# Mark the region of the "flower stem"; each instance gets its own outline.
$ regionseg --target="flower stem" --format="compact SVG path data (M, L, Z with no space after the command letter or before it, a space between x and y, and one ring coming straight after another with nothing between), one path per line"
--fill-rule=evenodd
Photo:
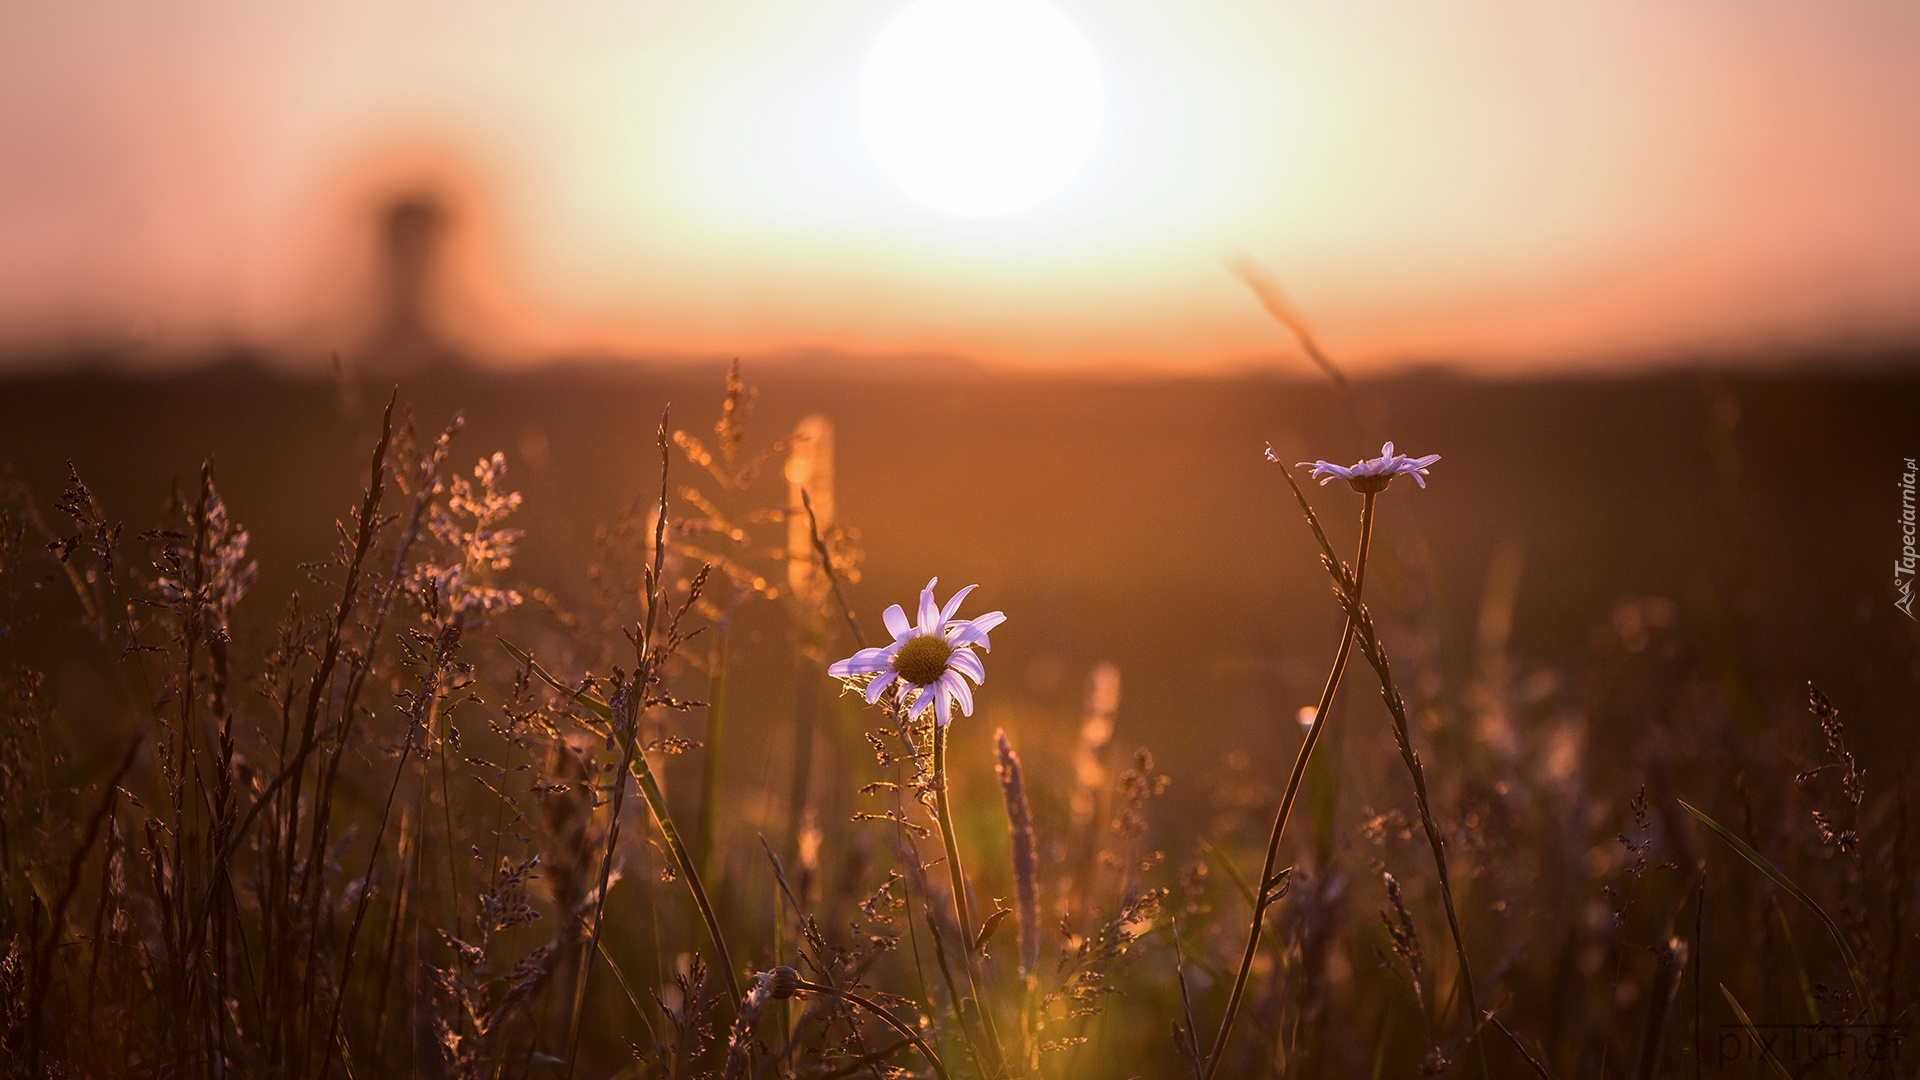
M934 760L935 783L938 817L946 852L956 914L962 934L971 942L972 928L971 912L951 817L945 766L947 726L935 725Z
M992 1014L980 991L980 981L976 976L974 958L974 932L964 873L962 867L949 803L946 767L947 726L936 723L934 727L934 787L936 799L936 814L944 844L956 916L960 932L965 973L993 1060L990 1067L997 1073L1003 1057Z
M1349 616L1343 630L1341 642L1315 711L1314 719L1299 750L1272 829L1263 867L1256 889L1247 942L1204 1074L1205 1080L1211 1080L1217 1072L1238 1011L1259 946L1266 911L1278 898L1274 874L1282 839L1312 753L1319 738L1348 663L1354 641L1355 621ZM1356 600L1364 577L1370 552L1376 493L1365 492L1358 548L1354 574Z

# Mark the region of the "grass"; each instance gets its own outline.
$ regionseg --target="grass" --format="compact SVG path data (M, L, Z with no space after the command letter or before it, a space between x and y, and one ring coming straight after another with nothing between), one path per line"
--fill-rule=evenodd
M883 1077L1719 1076L1732 1038L1780 1076L1907 1076L1898 1054L1790 1061L1757 1051L1775 1023L1866 1034L1904 1031L1919 998L1906 773L1856 751L1846 700L1769 701L1739 638L1706 607L1632 599L1602 614L1587 649L1534 653L1512 610L1517 555L1488 597L1471 665L1439 662L1454 643L1420 599L1453 587L1420 559L1420 514L1466 466L1443 460L1428 492L1303 490L1284 466L1265 465L1273 504L1309 527L1270 540L1278 553L1310 534L1332 588L1315 700L1299 730L1252 725L1199 775L1119 741L1177 746L1199 697L1131 714L1114 666L1094 665L1079 716L1052 716L1023 699L1024 611L1010 606L976 714L944 727L838 692L824 661L853 653L886 600L863 585L862 536L838 516L830 420L817 416L756 445L752 388L733 370L709 441L661 420L624 512L601 528L571 580L526 578L521 550L544 539L502 453L461 465L459 418L426 435L397 400L384 411L332 549L296 594L259 596L260 556L212 461L147 524L127 527L74 469L54 499L14 483L0 501L0 1066L20 1076ZM797 674L790 693L747 692L771 654ZM1348 566L1328 530L1360 499ZM1350 691L1355 653L1380 693ZM1619 729L1644 710L1665 721Z

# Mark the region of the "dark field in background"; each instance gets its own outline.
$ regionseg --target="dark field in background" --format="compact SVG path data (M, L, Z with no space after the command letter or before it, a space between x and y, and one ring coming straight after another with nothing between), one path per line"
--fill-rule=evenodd
M864 578L850 593L867 628L937 573L942 593L979 582L967 612L1004 609L977 714L955 728L956 801L988 896L1010 895L989 739L1005 726L1025 757L1040 833L1064 819L1088 671L1108 660L1122 673L1114 763L1144 745L1173 783L1152 811L1153 841L1181 864L1204 831L1255 866L1276 789L1301 741L1294 714L1316 696L1342 625L1311 539L1263 448L1270 441L1285 461L1370 457L1388 437L1407 454L1441 453L1427 491L1401 480L1386 494L1368 591L1402 682L1439 760L1503 758L1522 783L1555 786L1576 770L1588 815L1567 834L1592 837L1593 851L1527 855L1594 869L1575 892L1511 898L1547 923L1605 936L1598 881L1620 857L1609 823L1646 784L1664 844L1653 858L1714 859L1729 894L1755 894L1759 877L1676 816L1675 797L1728 813L1747 785L1744 750L1693 731L1729 732L1799 768L1820 750L1804 691L1812 679L1840 706L1876 799L1907 777L1920 713L1920 627L1893 608L1902 459L1920 454L1920 373L1685 375L1492 382L1423 373L1360 383L1349 396L1309 380L1103 381L942 368L938 374L796 363L745 369L760 392L746 447L760 448L815 412L836 424L839 521L860 530ZM238 366L156 379L81 372L0 382L0 455L49 512L71 462L130 535L155 523L172 484L190 490L206 455L262 569L235 636L264 643L290 589L330 602L297 568L331 553L335 524L359 498L388 382L289 379ZM595 530L649 495L658 473L653 428L670 402L673 426L709 438L723 391L721 366L659 368L561 367L513 375L442 369L397 380L424 431L464 411L454 465L504 450L526 537L505 584L550 590L562 608L585 602ZM749 605L735 641L721 901L750 925L772 893L753 833L784 833L795 675L782 607ZM1347 852L1369 809L1412 806L1370 671L1355 665L1323 750L1336 776L1337 851ZM49 632L16 646L54 674L60 695L87 702L86 638ZM1563 1013L1514 1010L1562 1054L1590 1055L1606 1015L1547 1032ZM1351 549L1359 498L1341 484L1311 491L1340 548ZM669 800L690 819L699 794L697 752L666 765ZM1708 995L1718 963L1752 977L1738 952L1747 924L1729 920L1706 955ZM530 603L499 627L540 651L554 620ZM1532 773L1568 724L1585 732L1557 777ZM1225 952L1244 911L1220 892L1221 922L1198 949ZM1480 922L1473 948L1495 968L1529 939L1496 939ZM786 500L777 460L736 511ZM1155 1013L1138 1036L1173 1070L1165 1013ZM1382 905L1377 880L1354 885L1360 926ZM1545 955L1523 957L1522 994L1554 970ZM1631 1051L1638 1008L1627 995L1614 1038ZM1416 843L1394 868L1405 879L1431 872ZM715 490L676 453L674 482ZM773 962L752 939L734 943L741 964ZM103 759L124 743L101 711ZM782 526L756 531L755 551L784 543ZM1203 1001L1202 1038L1218 1019L1218 991ZM1427 924L1429 956L1447 951L1443 926ZM1817 924L1798 945L1826 962ZM821 767L864 780L870 761ZM1142 976L1164 988L1171 971L1161 958ZM492 665L491 635L468 646ZM859 719L839 710L844 745ZM831 846L848 825L824 820Z
M1397 484L1383 503L1383 611L1437 628L1443 676L1469 676L1495 558L1519 560L1510 643L1517 662L1562 665L1612 621L1619 601L1671 598L1704 649L1738 649L1758 699L1797 718L1807 678L1854 705L1856 731L1882 739L1872 759L1906 762L1915 707L1915 626L1892 608L1902 458L1920 453L1920 374L1666 376L1497 383L1423 374L1361 384L1352 406L1322 383L1264 378L1223 381L1098 381L953 370L926 375L794 364L745 369L760 390L747 447L767 444L816 411L836 424L840 520L860 530L866 577L852 598L869 625L937 573L945 590L978 581L978 602L1011 614L983 701L989 710L1020 701L1077 715L1086 669L1103 659L1119 664L1126 684L1118 737L1157 744L1167 762L1195 768L1231 744L1293 752L1292 714L1317 693L1339 618L1306 530L1261 451L1270 441L1285 459L1357 460L1391 437L1404 452L1443 454L1429 491ZM335 520L357 499L388 383L344 405L337 385L230 367L163 379L77 374L0 382L0 458L49 505L71 459L114 518L147 528L173 482L189 487L209 454L233 515L250 529L262 577L245 607L270 624L303 563L329 554ZM646 369L565 368L517 375L446 371L394 380L427 430L464 411L454 463L504 450L527 533L510 579L578 597L595 527L613 520L655 481L654 427L669 404L674 427L710 437L724 376L717 365ZM1319 508L1350 546L1357 499L1339 486L1320 489ZM776 462L741 506L776 505L786 498ZM677 459L675 481L715 488ZM762 526L756 547L782 544L779 526ZM784 640L764 661L787 664Z

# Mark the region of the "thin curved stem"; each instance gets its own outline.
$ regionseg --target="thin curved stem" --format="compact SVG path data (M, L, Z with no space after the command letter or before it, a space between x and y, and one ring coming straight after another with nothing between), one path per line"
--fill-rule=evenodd
M1203 1075L1206 1080L1211 1080L1218 1071L1260 943L1266 910L1277 900L1275 870L1281 843L1311 755L1322 731L1351 654L1356 627L1353 618L1347 618L1341 642L1315 711L1314 718L1299 751L1277 812L1256 891L1246 944L1223 1017ZM1359 545L1354 574L1356 599L1363 582L1371 546L1376 494L1368 491L1364 496Z
M666 598L662 575L668 522L668 488L667 413L663 412L657 438L660 456L660 494L653 527L653 559L647 568L644 619L632 638L636 652L636 666L609 701L600 703L579 692L573 693L573 700L590 708L621 738L622 756L611 799L608 829L587 940L574 990L564 1076L573 1077L594 953L598 949L619 835L627 775L630 771L659 828L668 851L687 885L710 936L737 1017L742 1009L743 996L719 922L700 880L697 867L673 823L640 739L640 722L664 663L680 642L678 621L697 599L708 568L703 568L693 581L689 595L664 628L659 625ZM539 670L531 657L502 640L511 653L552 686L559 683ZM664 643L655 636L663 628L666 635Z
M866 1010L912 1043L932 1066L940 1080L951 1080L944 1064L937 1054L918 1032L895 1016L887 1009L874 1001L851 991L801 980L796 984L799 991L840 998Z
M964 874L960 863L957 843L952 825L945 765L947 734L947 726L936 724L934 734L934 765L936 797L939 822L944 842L957 919L962 933L970 945L973 933L970 903L968 899Z
M867 648L867 640L847 599L842 583L842 577L835 565L830 551L821 536L816 515L808 492L803 488L801 492L801 500L808 516L811 542L832 587L832 592L859 648Z
M960 931L964 970L993 1060L992 1067L998 1071L1003 1055L992 1014L980 990L980 981L975 972L974 951L974 932L970 905L948 798L946 763L947 726L936 723L934 729L934 777L937 817L944 844L956 916Z

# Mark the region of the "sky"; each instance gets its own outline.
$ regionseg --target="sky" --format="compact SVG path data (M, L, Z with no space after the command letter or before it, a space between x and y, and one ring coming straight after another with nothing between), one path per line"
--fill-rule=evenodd
M823 356L1072 369L1311 370L1228 265L1249 258L1273 274L1334 357L1357 371L1436 363L1495 373L1912 345L1920 339L1920 11L1911 0L1394 0L1053 0L1090 46L1105 98L1087 162L1043 204L990 221L953 217L915 201L877 162L860 129L860 74L902 0L576 0L563 4L469 0L171 0L0 0L0 355L16 365L81 349L120 351L134 364L173 365L237 344L305 365L365 346L375 314L379 209L404 194L428 192L447 210L434 324L471 357L506 366L560 356Z

